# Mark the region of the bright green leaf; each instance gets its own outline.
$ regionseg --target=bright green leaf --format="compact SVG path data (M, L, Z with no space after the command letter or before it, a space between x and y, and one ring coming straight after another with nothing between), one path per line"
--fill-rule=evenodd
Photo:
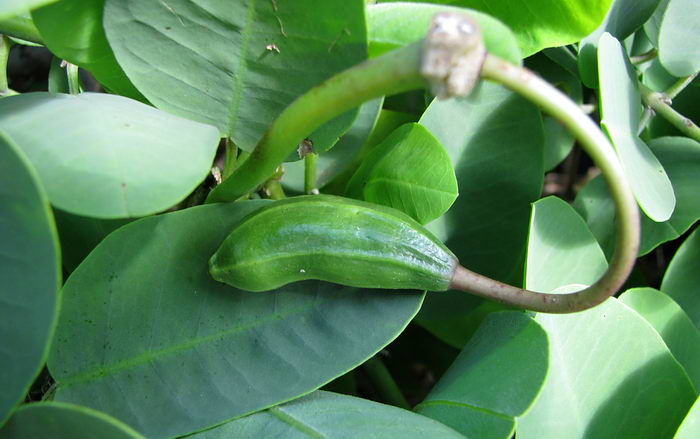
M365 59L367 55L364 2L360 0L338 0L332 1L298 0L291 2L250 0L235 2L194 2L186 0L151 1L133 0L105 0L105 30L110 44L119 63L137 88L157 107L184 117L216 126L223 135L230 136L239 148L251 151L270 123L299 95L336 73Z
M10 17L17 14L24 13L38 7L55 2L56 0L3 0L0 4L0 19Z
M440 12L461 12L468 15L477 21L481 29L486 47L490 52L515 64L521 64L522 55L516 39L510 29L498 20L484 13L467 9L431 4L390 4L369 5L367 10L370 56L375 57L394 49L423 39L427 33L433 16Z
M426 224L445 213L457 197L457 183L451 160L443 145L423 126L413 122L398 128L369 154L348 184L346 191L347 196L398 209L409 215L422 224Z
M688 76L700 70L700 3L696 0L670 0L663 16L658 37L658 49L660 62L669 72L678 77Z
M163 438L191 433L308 393L365 361L396 337L415 315L425 295L406 291L361 290L315 281L292 283L274 292L246 293L212 280L206 263L238 220L263 205L266 201L248 201L239 203L206 205L139 220L118 229L103 240L73 273L65 285L60 322L48 364L58 384L56 399L90 406L119 418L151 438Z
M54 55L86 69L90 71L95 77L100 82L114 93L140 100L146 99L138 92L119 66L107 41L102 24L104 0L62 0L32 12L32 19L39 30L45 44Z
M0 426L13 409L25 396L32 382L44 364L57 315L57 293L61 280L59 247L52 214L46 196L37 176L24 154L4 136L0 133L0 390Z
M700 328L700 270L698 269L700 258L700 227L690 235L678 250L672 260L664 276L660 289L676 301L683 309L698 328Z
M556 197L549 197L537 201L533 205L527 252L526 273L526 288L537 291L550 292L562 286L573 284L593 284L606 270L607 264L604 254L583 220L569 204Z
M694 385L696 389L700 389L700 333L688 316L669 296L657 290L650 288L636 288L627 291L620 296L620 301L636 311L650 323L661 336L673 355L684 368Z
M190 436L191 439L227 439L232 438L251 439L264 438L307 439L376 438L389 438L393 437L405 439L446 438L460 439L464 437L446 426L429 418L399 408L378 403L359 398L322 391L318 391L311 394L287 403L222 425L202 433Z
M0 99L0 126L26 153L41 178L52 204L74 214L104 218L137 217L164 210L185 198L208 174L218 145L218 131L213 127L173 116L135 101L116 95L85 93L75 96L44 93L32 93Z
M543 385L549 364L547 335L541 326L521 311L506 311L489 315L460 354L423 402L416 407L417 412L442 422L468 437L483 438L510 438L515 426L515 417L521 415L530 407Z
M600 76L600 91L602 124L612 140L639 205L650 218L658 222L667 221L671 216L675 206L675 198L672 185L663 167L648 147L637 135L641 110L641 99L637 84L636 75L627 58L623 48L617 40L605 32L600 39L598 52Z
M681 424L674 437L674 439L694 439L700 436L700 398L698 398Z
M657 332L640 315L612 297L597 307L578 313L565 315L538 314L536 320L546 331L550 341L551 362L548 376L543 389L531 410L518 420L517 437L521 439L573 438L578 437L605 438L655 438L671 436L696 398L696 393L686 373L673 357Z
M57 402L42 402L23 405L0 431L0 436L4 439L37 439L41 438L62 439L145 439L143 436L118 420L98 411L76 405Z

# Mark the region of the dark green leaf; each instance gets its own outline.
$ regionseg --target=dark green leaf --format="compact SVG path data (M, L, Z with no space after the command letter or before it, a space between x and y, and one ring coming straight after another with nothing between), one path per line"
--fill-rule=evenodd
M700 227L690 235L676 253L669 266L664 276L661 289L679 304L698 328L700 328L700 271L698 268L698 261L700 261Z
M57 292L61 282L59 247L53 219L47 198L35 172L22 152L4 136L0 134L0 387L0 426L14 408L25 396L29 387L44 363L57 315Z
M347 196L398 209L409 215L422 224L426 224L445 213L457 197L457 183L451 160L443 145L422 125L414 123L404 125L396 130L390 135L369 154L348 184L346 191Z
M353 437L358 438L389 438L393 437L406 439L449 438L459 439L464 437L446 426L429 418L396 407L385 405L359 398L322 391L318 391L293 401L228 423L202 433L190 436L193 439L264 438L309 439L337 439Z
M3 428L0 428L0 436L4 439L39 439L43 438L60 439L145 439L143 436L118 420L98 411L76 405L57 402L43 402L25 405L20 408Z
M199 3L186 0L150 1L134 0L105 0L105 30L110 44L119 63L139 90L157 107L181 116L216 126L223 135L230 136L238 147L251 151L267 127L293 99L330 76L365 59L367 52L363 0L338 0L332 1L298 0L293 2L249 0L236 2L215 2Z
M58 384L57 399L86 405L118 417L154 439L194 432L308 393L365 361L398 335L413 317L422 303L423 293L399 291L361 290L313 281L290 284L274 292L252 293L240 291L214 281L208 273L208 260L235 224L245 215L265 204L264 200L237 203L207 205L136 221L113 232L92 251L66 282L57 338L48 363Z
M213 127L173 116L135 101L116 95L85 93L75 96L44 93L32 93L0 99L0 128L6 131L27 155L39 174L52 204L74 214L104 218L137 217L164 210L185 198L209 172L218 144L218 132Z
M473 337L424 401L415 409L420 413L442 422L469 437L506 439L511 437L515 424L515 417L521 415L530 407L544 382L549 363L547 334L530 316L518 311L508 311L491 314L483 322Z

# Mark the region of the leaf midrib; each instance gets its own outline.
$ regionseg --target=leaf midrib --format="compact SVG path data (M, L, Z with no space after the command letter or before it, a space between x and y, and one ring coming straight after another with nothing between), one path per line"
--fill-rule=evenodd
M228 136L233 136L238 120L236 116L240 107L241 102L242 90L244 85L248 64L247 56L252 33L253 26L255 19L255 8L256 0L249 0L245 26L243 30L241 50L239 54L239 67L234 75L233 94L228 110L227 133Z

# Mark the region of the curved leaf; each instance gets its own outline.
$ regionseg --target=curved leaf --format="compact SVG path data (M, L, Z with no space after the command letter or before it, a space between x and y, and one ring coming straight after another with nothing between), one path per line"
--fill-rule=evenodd
M339 71L366 59L366 35L363 0L339 0L331 1L299 0L292 2L253 0L234 2L194 2L186 0L151 1L131 0L105 0L105 28L107 37L119 63L137 88L157 107L184 117L216 126L223 136L230 136L239 148L251 151L267 127L285 107L301 94ZM351 120L344 125L346 130Z
M620 43L609 34L604 33L599 42L600 95L601 103L602 124L612 140L639 205L650 218L658 222L667 221L671 216L675 206L675 197L671 183L663 167L648 147L637 135L641 110L641 99L637 85L636 76Z
M623 437L654 438L671 436L696 398L696 393L684 370L673 357L659 335L643 318L616 299L612 298L597 307L579 313L566 315L538 314L535 319L547 332L550 342L551 362L548 376L543 389L532 409L518 420L517 437L522 439L535 438L540 439L570 437L619 438Z
M521 64L522 55L516 39L511 30L500 21L488 15L478 11L461 8L431 4L412 3L400 4L368 5L367 12L369 39L369 52L371 57L375 57L394 49L423 39L427 33L433 16L440 12L458 12L466 14L476 20L480 27L483 35L485 44L490 52L515 64Z
M670 0L662 18L658 36L658 49L660 62L669 72L678 77L689 76L700 70L700 20L700 3L696 0Z
M35 172L20 150L0 133L0 390L0 426L14 408L25 396L32 382L44 364L57 315L57 292L61 282L59 246L53 218L47 198Z
M700 270L698 270L698 261L700 261L700 227L689 236L675 254L664 276L660 289L667 294L679 304L698 328L700 328Z
M56 56L89 70L95 77L99 81L114 93L143 101L146 100L136 89L126 76L117 62L106 38L102 24L103 16L104 0L62 0L32 12L32 18L40 33L45 44Z
M65 286L57 339L50 354L49 367L58 384L56 399L84 404L122 419L149 437L162 438L191 433L306 394L365 361L398 335L417 312L424 294L402 291L361 290L313 281L290 284L274 292L252 293L240 291L214 281L209 274L207 261L240 218L265 204L264 200L239 203L207 205L142 219L120 228L103 240L70 277Z
M423 402L415 408L420 413L442 422L469 437L506 439L512 436L515 425L515 417L523 414L532 404L543 385L549 364L547 335L541 326L521 311L506 311L489 315L460 354Z
M6 425L0 429L0 436L4 439L28 439L41 438L64 439L145 439L143 436L118 420L100 412L76 405L57 402L43 402L25 405L18 409Z
M347 196L394 208L402 211L423 225L445 213L457 197L457 182L449 155L443 146L426 128L419 124L413 123L399 127L381 143L372 150L349 182L346 191Z
M38 7L58 1L56 0L3 0L0 6L0 19L10 17L17 14L24 13Z
M684 368L694 385L696 389L700 389L700 333L688 316L669 296L657 290L650 288L635 288L627 291L620 296L620 301L636 311L650 323L661 336L673 355Z
M282 405L271 408L228 423L202 433L190 436L193 439L209 439L281 437L288 439L314 439L323 438L327 439L355 437L360 438L369 438L398 437L408 439L441 438L450 438L459 439L464 437L446 426L429 418L398 408L354 397L323 391L317 391L311 394Z
M31 93L0 99L0 128L6 131L26 153L39 174L52 204L70 213L101 218L117 218L142 216L164 210L185 198L208 174L218 145L219 135L213 127L173 116L138 102L116 95L85 93L75 96L44 93Z
M692 439L700 436L700 398L698 398L687 414L676 433L673 439Z

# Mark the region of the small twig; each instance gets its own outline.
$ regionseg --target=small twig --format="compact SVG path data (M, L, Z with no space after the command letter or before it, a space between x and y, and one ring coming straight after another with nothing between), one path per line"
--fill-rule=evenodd
M224 141L225 155L224 168L221 176L222 180L228 178L232 174L235 167L237 161L237 157L238 149L234 142L227 136Z
M665 93L669 99L673 99L689 85L693 82L693 81L700 73L699 71L695 73L684 78L680 79L665 91Z
M319 192L317 186L317 162L318 154L314 153L309 153L304 157L305 163L304 185L304 189L305 193L310 194L318 194Z
M382 361L377 355L368 360L363 364L363 368L367 373L379 392L386 402L392 405L409 410L411 409L410 405L402 393L399 387Z
M79 74L79 67L76 65L68 62L64 60L61 65L61 66L66 68L66 72L68 80L68 85L69 93L73 95L78 95L81 91L80 81Z
M654 48L642 54L635 56L630 57L630 60L632 64L641 64L645 62L649 61L657 57L658 53L656 49Z
M699 142L700 142L700 128L693 121L679 113L671 107L671 99L664 93L656 92L641 84L640 85L640 90L643 101L654 112L660 115L685 135Z
M7 74L7 70L8 64L9 54L11 46L11 42L8 37L4 35L0 35L0 96L6 96L9 92L9 86Z
M286 195L281 185L280 181L284 173L282 166L279 166L275 172L263 187L263 191L267 197L274 200L278 200L285 199Z

